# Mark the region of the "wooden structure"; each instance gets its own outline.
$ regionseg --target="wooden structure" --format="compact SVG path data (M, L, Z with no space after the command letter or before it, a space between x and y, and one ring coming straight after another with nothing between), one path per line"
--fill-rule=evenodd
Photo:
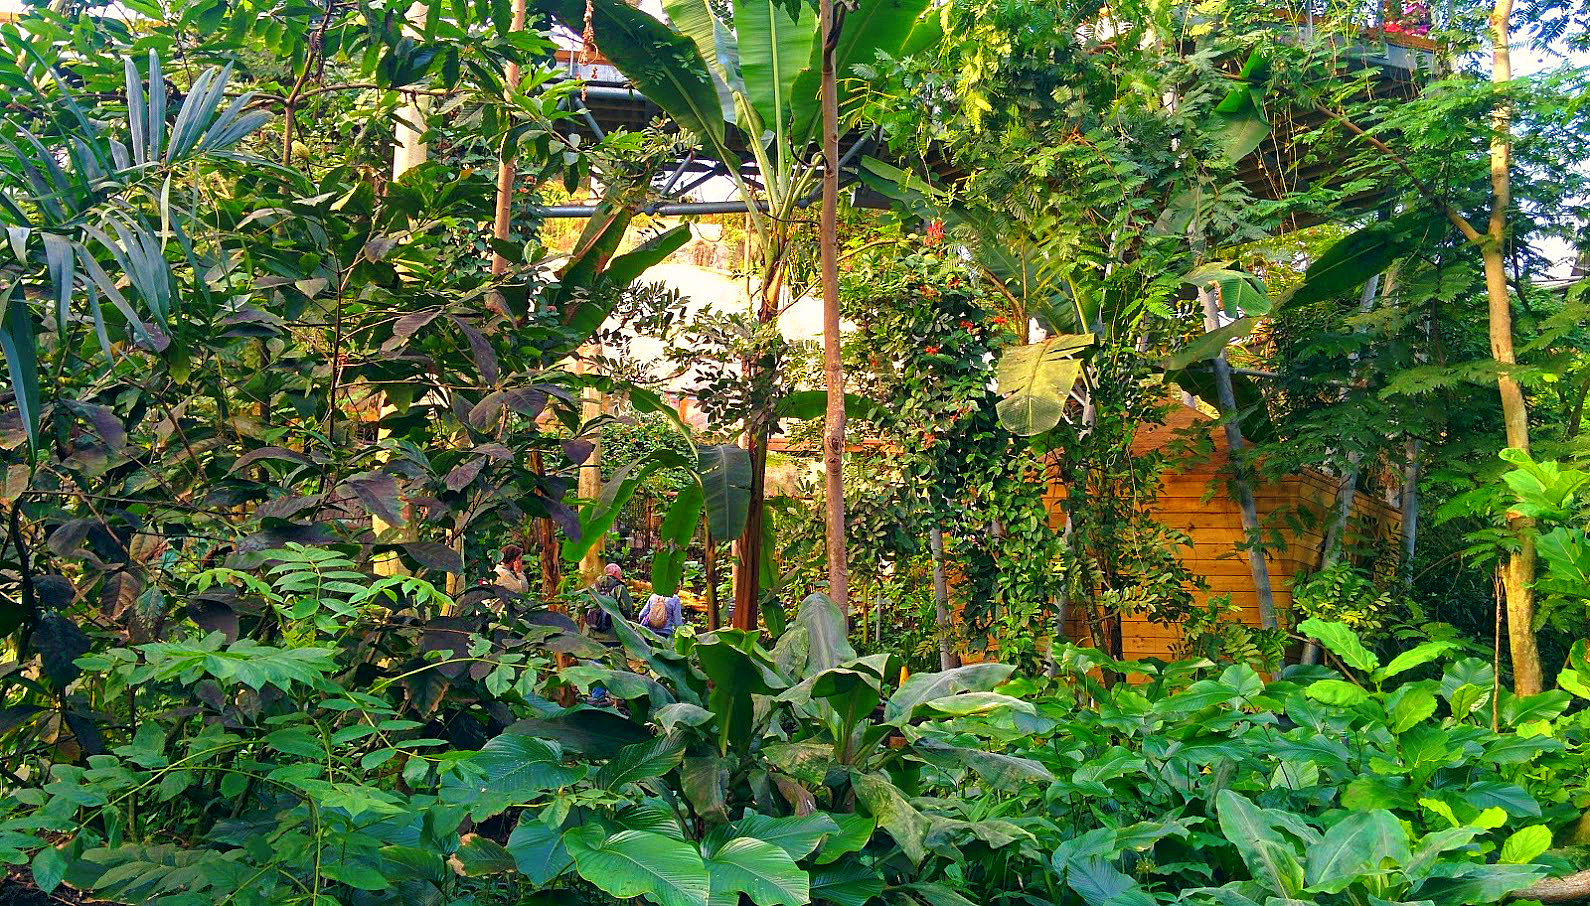
M1214 453L1166 472L1151 511L1158 521L1191 537L1191 548L1183 548L1183 561L1208 583L1208 591L1195 595L1201 604L1213 596L1229 594L1242 622L1259 627L1258 601L1246 552L1238 547L1246 540L1237 503L1226 495L1221 473L1229 464L1226 438L1211 417L1190 406L1177 406L1164 425L1138 435L1133 447L1137 452L1164 447L1201 428L1208 433ZM1277 615L1286 623L1291 604L1293 579L1321 566L1325 527L1338 497L1338 480L1311 469L1254 488L1262 526L1275 528L1286 546L1270 550L1267 557ZM1125 659L1155 658L1170 659L1183 636L1179 626L1153 623L1141 615L1129 614L1122 619L1122 646ZM1356 495L1351 524L1371 536L1395 535L1401 524L1397 508L1362 491ZM1085 616L1079 612L1067 615L1066 637L1089 645ZM1057 485L1047 491L1051 514L1058 529L1065 488Z

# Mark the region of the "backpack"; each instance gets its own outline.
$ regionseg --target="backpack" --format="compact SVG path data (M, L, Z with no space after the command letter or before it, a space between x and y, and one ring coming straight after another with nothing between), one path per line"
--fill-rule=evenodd
M645 626L653 630L661 630L668 622L668 607L669 599L660 595L653 595L642 617L642 621Z
M586 611L583 618L586 626L592 631L604 633L612 630L612 616L597 602L590 606ZM621 586L622 582L609 576L603 576L595 585L593 590L598 595L609 597L616 599L616 593Z
M585 625L593 632L607 632L612 630L612 619L609 613L598 604L594 604L586 610L583 618Z

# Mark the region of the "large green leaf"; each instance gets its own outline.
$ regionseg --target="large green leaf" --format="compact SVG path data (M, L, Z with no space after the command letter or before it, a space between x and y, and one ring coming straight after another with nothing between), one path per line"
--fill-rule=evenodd
M892 722L909 718L917 706L930 701L965 692L989 692L1008 679L1014 672L1014 666L988 662L968 665L939 672L911 674L889 700L885 710L885 720Z
M738 38L740 69L746 92L763 128L781 137L787 133L791 115L791 94L798 76L811 62L818 24L814 7L804 2L789 3L778 0L734 0L734 23Z
M810 901L810 883L807 873L797 866L790 854L772 842L746 837L737 837L725 843L704 859L710 880L710 900L713 906L738 906L742 892L758 906L803 906Z
M649 741L632 744L623 748L596 772L592 780L602 789L615 790L624 785L661 776L680 765L685 749L680 741L670 737L662 736Z
M911 803L900 790L881 775L868 773L852 772L851 779L857 798L914 864L920 864L927 853L926 837L932 826L931 821Z
M1051 784L1056 778L1044 765L1031 759L975 748L956 746L930 739L921 739L914 744L915 751L930 763L944 767L959 765L971 770L988 786L1004 791L1017 792L1034 784Z
M562 830L548 825L528 811L519 820L507 843L507 850L512 856L519 870L536 886L545 886L569 869L574 863L564 844Z
M848 859L820 867L812 872L810 880L810 891L813 902L835 906L864 906L881 896L885 882L876 869L859 859Z
M1306 635L1319 641L1351 668L1368 673L1380 666L1378 657L1362 645L1356 633L1343 624L1324 621L1317 618L1311 618L1299 624L1298 629Z
M784 850L793 859L801 859L811 854L828 836L838 834L841 829L834 819L823 811L801 816L777 817L751 812L733 825L732 830L735 836L752 838L770 843Z
M28 439L30 455L37 456L39 451L40 408L41 404L36 348L36 336L31 312L24 299L15 292L16 284L11 284L0 295L0 339L0 351L4 352L9 380Z
M1234 341L1247 337L1259 323L1254 317L1244 317L1200 335L1177 350L1164 361L1163 366L1167 371L1180 371L1193 365L1215 359Z
M1291 305L1303 305L1322 300L1345 296L1363 284L1371 277L1386 270L1393 262L1412 253L1437 238L1446 228L1446 220L1423 209L1414 209L1393 219L1372 223L1336 241L1310 264L1301 283L1288 294L1285 301Z
M742 533L748 514L751 500L752 467L748 451L734 444L704 446L698 450L697 470L705 493L705 504L709 528L713 538L720 541L736 538Z
M997 371L997 386L1001 398L997 406L1000 421L1009 431L1024 436L1036 435L1054 428L1062 418L1067 400L1081 372L1082 366L1078 353L1092 345L1094 336L1088 335L1061 335L1035 344L1011 347L1001 356Z
M643 10L618 0L540 0L540 7L549 10L577 33L584 33L587 8L592 12L590 25L598 48L646 98L660 107L681 126L709 144L719 160L736 164L738 159L725 143L725 124L717 92L697 46L690 38L675 32Z
M1293 844L1277 830L1268 813L1240 794L1226 788L1217 797L1216 811L1221 832L1235 847L1255 880L1265 885L1273 895L1288 898L1295 898L1304 886L1304 871Z
M562 764L561 752L542 739L520 733L508 732L491 739L472 759L474 765L484 770L486 791L521 796L568 785L584 772Z
M563 556L570 561L577 561L600 539L609 531L626 503L651 475L665 468L688 468L690 462L675 451L659 448L622 466L610 476L603 489L601 497L582 512L580 538L568 539L563 546Z
M814 593L803 600L793 629L803 634L807 644L806 676L855 659L856 653L848 640L848 628L845 616L831 599L821 593Z
M675 29L692 40L712 76L723 118L728 122L736 119L737 107L735 96L744 93L744 82L740 74L738 41L728 24L718 17L707 0L663 0L662 8Z
M1249 85L1244 84L1231 88L1215 109L1211 123L1216 145L1228 162L1234 164L1253 152L1271 134L1271 127L1264 113L1258 92Z
M605 759L613 757L626 746L651 739L652 735L646 727L610 710L582 706L545 718L529 718L518 721L507 728L507 733L525 734L555 741L566 751L582 754L592 758Z
M689 547L699 525L704 502L704 493L699 483L691 482L681 488L662 521L658 535L659 543L653 554L651 573L653 593L671 595L676 592L681 578Z
M718 717L718 740L720 753L726 752L731 743L742 749L750 746L755 709L753 695L774 695L787 685L773 668L770 655L756 643L756 635L742 630L721 629L701 637L696 644L696 654L702 670L713 683L707 705Z
M774 407L775 417L805 420L821 417L826 413L827 394L824 390L794 391L780 397ZM876 419L885 412L884 407L862 395L846 392L844 407L847 418L866 419Z
M854 99L860 95L855 83L860 74L856 67L874 65L880 53L896 56L914 29L919 18L930 5L929 0L859 0L845 15L834 50L834 64L842 114L847 113ZM802 151L815 140L820 123L819 104L821 43L813 41L810 64L800 73L791 89L792 127L790 143L797 152Z
M1390 859L1394 865L1405 865L1411 857L1408 835L1397 817L1383 808L1370 811L1352 812L1325 833L1320 843L1309 850L1307 856L1306 882L1312 891L1323 893L1338 893L1361 876L1379 868L1382 859Z
M564 312L565 320L576 337L586 338L595 333L607 319L621 295L621 291L635 281L650 267L664 260L684 245L691 236L688 224L682 224L647 240L629 252L613 256L600 271L596 287L580 287L574 282L583 278L583 272L565 272L560 282L563 297L567 300L584 288L584 297L570 310Z
M661 906L709 906L710 882L706 866L694 845L659 834L628 829L610 837L597 826L587 825L565 832L564 842L581 876L611 896L622 898L643 896Z

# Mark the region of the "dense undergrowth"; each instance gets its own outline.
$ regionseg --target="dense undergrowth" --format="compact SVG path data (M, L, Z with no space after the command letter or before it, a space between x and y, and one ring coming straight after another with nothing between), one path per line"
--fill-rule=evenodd
M1120 663L1072 645L1057 652L1055 677L1024 677L995 662L902 677L893 655L855 656L837 607L815 595L769 648L747 632L683 633L670 645L618 620L620 648L599 646L548 610L503 618L451 603L420 580L366 578L333 555L301 549L277 552L263 576L224 569L198 576L197 587L235 584L259 603L257 626L173 630L170 639L47 662L45 680L113 719L84 753L51 749L41 727L19 776L9 778L0 842L9 861L27 858L41 888L66 884L121 903L445 903L602 902L639 896L663 906L862 904L1430 903L1486 904L1568 867L1586 799L1583 714L1562 690L1521 698L1497 687L1491 666L1430 641L1383 663L1340 624L1307 622L1340 669L1297 667L1269 681L1244 665ZM593 684L609 690L613 708L582 704Z

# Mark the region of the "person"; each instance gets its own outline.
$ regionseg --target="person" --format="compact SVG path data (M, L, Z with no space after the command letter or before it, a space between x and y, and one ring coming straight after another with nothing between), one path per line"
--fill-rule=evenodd
M594 595L611 599L621 619L631 620L633 613L633 601L623 579L623 569L616 563L607 563L603 574L590 589ZM584 615L583 621L586 634L609 648L617 648L621 645L613 626L613 617L601 606L599 601L593 600ZM613 702L602 684L593 684L589 697L590 703L600 707L608 706Z
M523 566L523 550L518 545L510 544L502 548L500 562L496 565L494 584L510 592L517 594L528 594L528 583Z
M664 640L671 640L678 628L683 624L682 603L678 595L666 596L654 593L650 596L647 604L640 614L639 623Z

